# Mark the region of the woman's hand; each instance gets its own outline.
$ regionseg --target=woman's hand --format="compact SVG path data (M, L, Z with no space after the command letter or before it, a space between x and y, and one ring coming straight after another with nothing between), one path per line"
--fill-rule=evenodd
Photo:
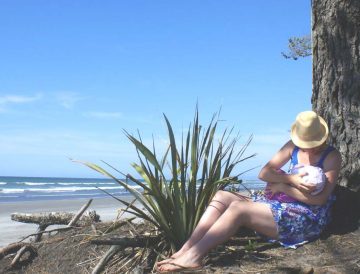
M303 177L308 174L305 172L300 172L300 173L292 175L292 183L291 185L301 191L306 193L310 193L316 190L316 185L314 184L305 182L303 178Z
M273 195L280 192L283 192L283 185L284 187L283 183L268 183L266 188L265 191L267 193L271 193Z

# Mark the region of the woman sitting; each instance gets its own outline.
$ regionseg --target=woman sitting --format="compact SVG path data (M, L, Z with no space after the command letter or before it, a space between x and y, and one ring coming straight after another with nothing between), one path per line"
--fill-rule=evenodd
M311 110L299 113L291 129L291 140L286 143L260 171L259 178L267 183L266 193L271 192L271 196L281 192L292 199L284 202L276 199L270 199L264 194L255 194L251 198L226 191L218 191L211 201L191 236L181 249L174 254L169 259L159 262L157 266L159 272L177 271L201 268L203 259L211 249L227 240L237 232L240 227L247 227L268 238L278 241L284 246L295 247L318 238L330 220L330 208L334 200L333 192L338 176L341 164L341 155L335 148L326 144L328 133L328 127L324 119ZM318 195L310 195L317 187L313 184L302 179L307 175L304 171L296 174L289 174L277 172L290 160L292 166L299 165L307 165L316 166L322 169L326 177L326 183L324 188Z

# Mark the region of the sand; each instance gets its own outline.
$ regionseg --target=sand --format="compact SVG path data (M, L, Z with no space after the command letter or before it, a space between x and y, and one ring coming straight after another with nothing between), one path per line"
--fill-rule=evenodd
M32 201L28 201L8 203L0 203L0 247L6 246L8 244L19 240L28 235L36 232L38 226L35 224L29 224L17 222L11 220L11 214L16 212L19 213L29 213L52 212L71 212L76 213L89 199L72 199L70 200L52 200ZM124 205L112 198L95 198L92 202L88 210L96 210L97 214L99 214L102 221L110 221L115 219L120 209L125 207ZM130 196L123 196L122 199L131 202L133 197ZM52 226L47 229L52 229L60 226Z

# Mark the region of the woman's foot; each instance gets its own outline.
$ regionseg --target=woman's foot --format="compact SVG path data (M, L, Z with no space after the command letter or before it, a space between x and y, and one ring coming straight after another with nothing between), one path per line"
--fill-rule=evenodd
M170 262L179 257L184 253L186 252L186 250L181 249L175 253L170 257L164 260L157 262L157 267L158 267L162 265Z
M166 264L170 262L175 259L176 259L176 258L172 256L168 258L161 261L157 262L156 266L157 264L157 268L158 267L164 264Z
M189 252L185 252L182 256L178 257L177 258L162 264L162 265L158 266L158 271L161 272L184 271L189 270L195 270L200 269L203 267L201 258L199 256L195 256Z

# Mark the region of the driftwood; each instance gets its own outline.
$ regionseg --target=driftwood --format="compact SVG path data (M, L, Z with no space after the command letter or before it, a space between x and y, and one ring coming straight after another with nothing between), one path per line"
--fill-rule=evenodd
M12 261L10 265L11 267L15 267L16 266L20 263L23 263L31 261L38 255L37 251L33 246L29 245L25 245L19 249L15 257ZM27 252L29 253L29 257L24 261L20 261L21 257Z
M85 211L90 205L92 201L92 199L90 199L78 212L71 220L68 224L69 228L70 226L74 226L76 223L80 218Z
M0 260L4 258L6 256L10 254L16 253L15 257L11 263L11 267L14 267L19 263L22 256L24 254L27 252L31 253L30 254L26 261L30 261L34 259L37 255L37 250L31 244L18 242L18 243L9 244L9 245L5 247L0 249ZM25 262L24 260L23 263Z
M98 214L91 212L80 219L81 216L86 209L81 208L83 209L77 214L66 212L60 212L38 213L29 214L27 213L15 213L11 214L11 220L26 223L31 223L38 224L39 226L60 225L74 226L77 222L80 226L90 224L95 221L95 222L99 220Z
M60 212L38 213L29 214L27 213L15 213L11 214L11 220L26 223L33 223L44 226L55 225L63 225L74 226L77 222L80 225L85 225L90 224L95 221L99 221L99 216L93 211L91 211L86 215L81 218L82 215L87 208L88 208L92 201L91 198L79 211L77 214L66 212Z
M159 236L138 236L134 237L123 237L119 238L99 239L91 240L90 243L97 245L112 245L109 249L100 260L93 270L91 274L100 274L103 270L109 261L117 252L125 247L143 247L148 245L157 243L159 240ZM128 224L128 221L123 222Z
M47 224L39 224L36 235L34 239L34 242L39 242L41 239L43 233L41 232L44 231L45 231L48 226Z
M75 214L66 212L50 212L48 213L35 213L31 214L25 213L15 213L11 214L11 218L14 222L15 221L26 223L32 223L45 226L54 225L66 225L71 221Z
M9 244L9 245L0 249L0 260L2 259L9 254L11 254L16 252L24 246L29 244L25 243L12 243L14 244Z
M91 244L100 245L114 245L122 247L142 247L156 243L160 240L158 236L145 236L147 237L142 236L138 236L136 237L123 237L119 238L101 239L95 239L90 241Z
M93 274L100 274L106 265L109 261L118 251L122 249L122 246L116 245L112 245L110 248L100 260L93 270L92 273Z
M100 218L95 211L90 211L86 216L82 216L86 209L88 208L92 201L91 198L79 211L77 214L66 212L35 213L31 214L23 213L15 213L11 214L11 220L26 223L33 223L38 224L38 228L36 233L34 241L37 242L41 241L42 234L46 232L46 228L51 225L66 225L71 228L77 224L81 226L88 225L94 222L98 222Z
M30 234L20 240L19 242L21 242L30 237L35 236L39 236L37 235L46 233L49 234L53 232L66 231L77 227L68 227L70 226L66 227L58 228L50 230L46 230L40 231L36 233Z
M11 219L18 222L38 224L40 226L60 225L64 225L74 226L74 224L70 225L70 222L77 216L73 213L65 212L50 212L48 213L35 213L31 214L25 213L15 213L11 214ZM90 224L93 222L98 220L98 215L94 218L93 216L85 215L80 220L76 220L76 223L81 226Z

